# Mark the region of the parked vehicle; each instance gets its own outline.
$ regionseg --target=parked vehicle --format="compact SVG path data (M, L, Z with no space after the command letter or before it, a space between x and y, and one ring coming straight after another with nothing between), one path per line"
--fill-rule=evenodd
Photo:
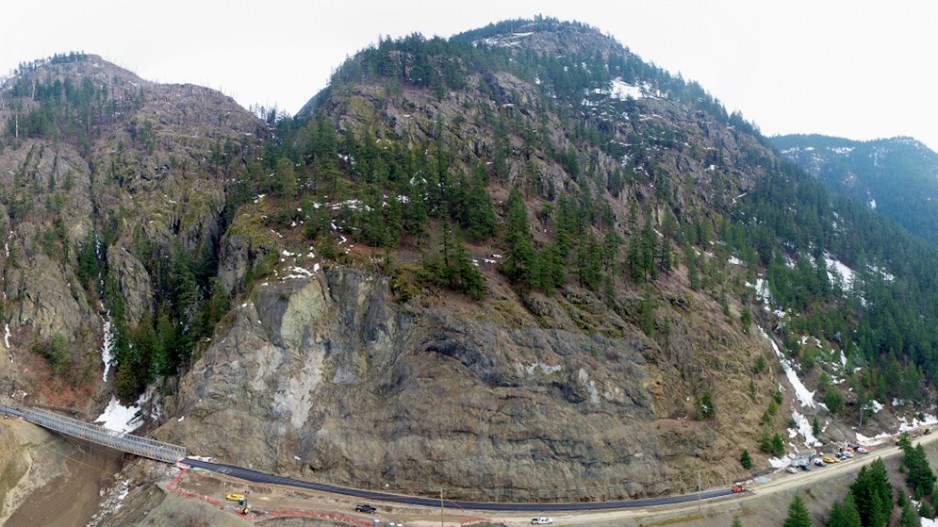
M534 525L550 525L554 524L552 518L546 517L535 517L534 519L533 517L531 523Z
M849 459L855 457L854 453L851 451L845 451L843 454L844 457Z
M827 464L823 459L819 458L814 458L811 462L817 466L822 467L823 467L827 465Z
M241 493L231 493L226 495L226 500L238 502L244 500L245 496Z
M808 472L811 470L809 465L805 464L806 465L801 465L800 467L802 471Z
M795 466L790 466L786 468L786 472L793 474L795 474L799 471L798 470Z
M734 483L731 489L733 493L737 493L744 492L746 489L745 484L741 482L737 482L735 483Z
M367 513L371 514L375 513L377 509L375 507L365 504L360 504L362 505L358 505L355 509L356 512Z
M857 452L861 454L867 454L870 452L867 448L863 447L859 447L858 449L857 447Z
M824 463L829 464L837 463L840 461L835 458L830 457L825 455L822 459Z

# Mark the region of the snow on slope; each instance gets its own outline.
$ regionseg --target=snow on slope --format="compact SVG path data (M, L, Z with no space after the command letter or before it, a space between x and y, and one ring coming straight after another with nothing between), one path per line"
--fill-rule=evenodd
M855 274L853 270L838 260L834 259L828 253L824 253L824 258L827 269L828 277L832 282L839 280L843 287L844 291L848 291L852 289L855 277Z
M809 391L803 383L798 377L792 366L791 361L784 356L773 339L760 327L757 326L762 336L768 340L778 358L789 381L795 391L795 396L801 404L803 408L816 408L816 404L814 400L814 391Z
M111 327L110 314L108 314L108 318L104 323L104 337L101 352L102 360L104 365L103 380L106 383L111 364L114 358L113 353L113 338L111 332Z
M102 414L95 422L105 428L121 435L132 431L138 428L142 425L142 421L139 415L140 409L140 405L126 406L122 405L113 395L108 405Z

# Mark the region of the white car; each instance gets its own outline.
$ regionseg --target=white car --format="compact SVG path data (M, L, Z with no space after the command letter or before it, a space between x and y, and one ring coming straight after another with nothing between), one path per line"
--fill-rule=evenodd
M551 525L554 523L553 522L552 518L546 517L537 517L532 519L532 522L531 520L532 525Z

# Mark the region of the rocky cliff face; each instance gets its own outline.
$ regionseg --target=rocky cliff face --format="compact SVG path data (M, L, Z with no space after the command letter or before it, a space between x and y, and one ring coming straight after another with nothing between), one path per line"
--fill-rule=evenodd
M262 469L333 482L425 493L443 484L451 495L491 499L567 499L594 496L643 495L686 490L699 468L711 484L733 477L734 467L721 466L723 451L746 437L746 425L756 425L746 400L738 400L750 363L749 352L740 356L734 349L759 349L761 344L701 314L683 313L680 305L693 299L675 291L674 304L661 311L672 328L664 339L653 340L591 297L530 298L542 314L538 320L505 297L476 307L451 299L433 299L426 305L400 305L392 300L386 278L374 273L339 266L303 277L264 281L235 310L231 322L180 384L180 395L167 406L174 418L160 429L161 437L188 445L193 452ZM700 375L716 378L714 396L727 418L713 422L696 421L693 401ZM593 332L556 328L572 316L596 325ZM760 392L773 388L772 375L757 379ZM702 346L699 331L707 331L710 345Z
M155 315L159 302L159 262L178 247L193 255L217 243L223 229L226 189L237 173L239 161L266 131L258 120L227 97L199 86L152 84L95 56L76 55L42 62L8 79L0 91L0 120L3 126L0 160L0 223L3 227L4 250L0 253L3 299L0 331L8 335L3 341L7 361L0 365L0 384L7 393L15 388L33 402L84 408L93 392L102 367L99 350L108 313L105 276L113 278L114 294L126 308L125 323L131 330L146 312ZM38 355L46 355L59 375L53 375Z
M0 359L0 381L28 391L35 401L76 407L88 402L97 386L97 345L107 316L123 316L121 368L99 394L154 378L165 396L157 436L218 460L332 483L422 493L445 487L449 496L499 500L578 500L679 492L732 481L743 474L736 461L742 447L756 453L760 432L779 430L781 417L761 415L779 386L774 368L753 368L760 356L775 364L768 343L747 320L760 256L730 264L728 245L711 237L736 212L733 205L778 164L774 152L698 89L668 78L593 29L563 25L547 30L464 38L455 58L436 54L426 62L454 75L444 86L415 73L430 68L407 49L377 49L384 71L403 71L404 81L361 74L375 65L356 57L324 92L259 148L268 128L224 96L198 87L152 85L93 57L42 66L9 82L0 116L14 124L0 153L0 184L10 232L4 264L4 322L10 322L12 353ZM477 300L444 288L426 276L427 262L453 239L440 196L475 172L497 219L494 232L466 247L467 262L483 276L485 298ZM502 265L512 188L519 197L539 255L556 240L563 206L578 226L560 270L566 281L550 289L511 282ZM75 108L101 112L77 130L29 111L56 102L55 81L73 77L112 104L95 107L75 98ZM423 228L403 234L399 243L364 243L364 213L421 201ZM56 334L73 338L70 376L53 374ZM579 274L591 257L608 280L591 284ZM604 67L618 74L584 90L578 84ZM78 388L34 393L48 378ZM639 244L667 248L668 265L658 264L664 253L639 248ZM598 256L599 235L613 246ZM790 398L776 415L790 416Z

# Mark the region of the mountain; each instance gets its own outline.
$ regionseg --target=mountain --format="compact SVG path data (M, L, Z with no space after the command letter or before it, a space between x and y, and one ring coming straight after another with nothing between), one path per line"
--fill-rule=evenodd
M934 244L938 244L938 155L916 140L904 137L863 142L817 135L791 135L770 138L772 142L782 153L834 191L852 197L894 220L916 235Z
M385 39L349 58L296 117L254 116L222 95L203 88L152 84L93 56L67 55L23 67L0 91L3 123L0 183L10 237L4 261L4 324L10 325L9 353L0 358L0 384L22 404L66 405L94 418L114 393L125 405L138 401L152 434L223 462L339 484L423 494L445 486L448 496L496 500L583 500L676 493L748 477L738 461L743 448L764 468L770 457L825 441L871 436L922 409L938 378L935 250L866 207L834 194L776 151L754 126L696 85L648 64L610 37L582 24L540 18L504 22L451 37Z
M214 270L211 258L228 220L225 215L226 189L239 159L258 145L267 132L264 124L225 95L193 85L162 85L148 82L95 56L73 53L26 65L4 84L0 96L0 119L5 124L0 159L0 200L4 227L3 280L3 322L5 326L3 387L12 393L15 387L50 405L85 407L93 396L112 389L101 385L101 343L117 352L116 381L124 398L156 378L176 372L206 329L198 319ZM125 351L156 327L161 327L161 343L152 361L130 360Z

